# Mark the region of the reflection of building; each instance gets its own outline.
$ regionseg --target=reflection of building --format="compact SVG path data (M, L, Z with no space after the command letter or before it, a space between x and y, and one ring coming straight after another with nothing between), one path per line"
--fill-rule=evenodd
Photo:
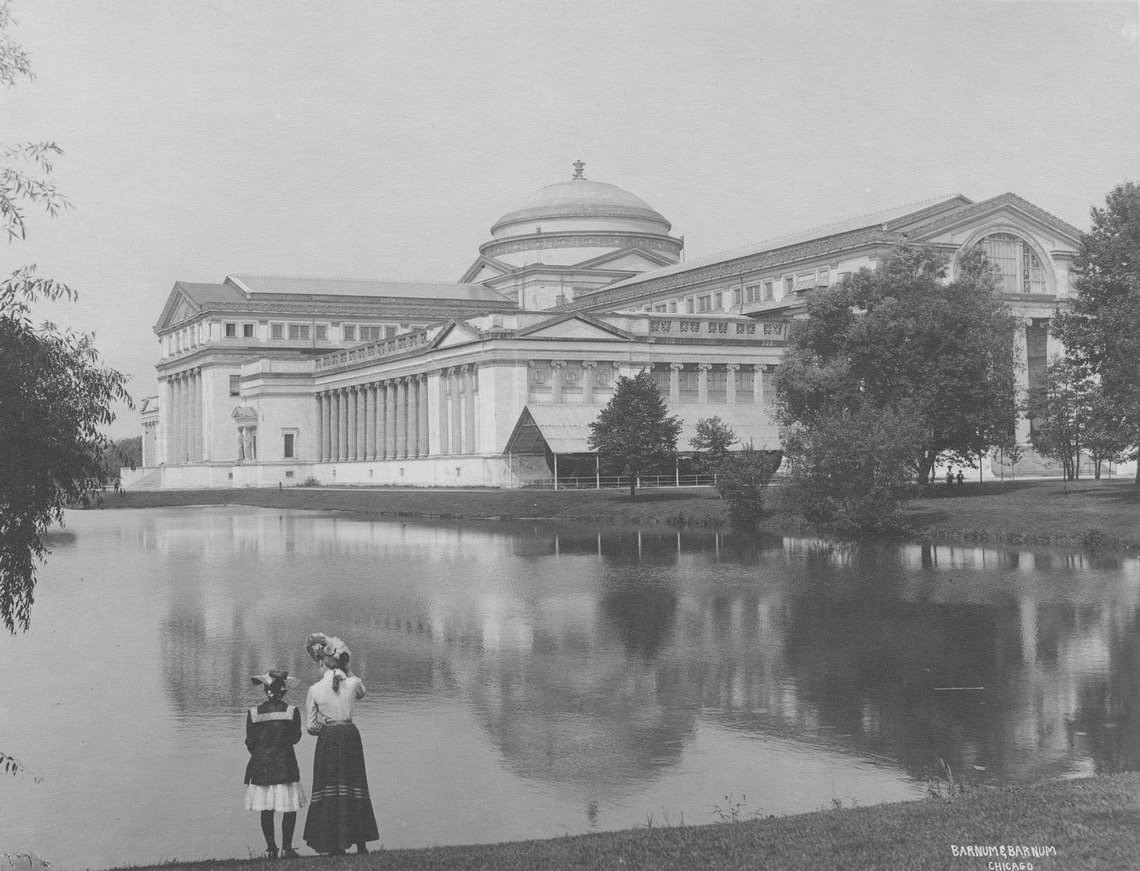
M776 448L771 374L781 355L787 320L803 310L807 294L875 261L898 242L930 243L950 255L980 245L1002 271L1001 293L1019 318L1018 349L1029 382L1040 377L1050 352L1048 321L1070 294L1070 268L1079 231L1011 193L977 203L958 195L867 216L714 257L680 262L682 244L665 218L629 191L585 178L578 162L573 179L547 186L496 222L478 257L459 284L232 276L217 284L175 283L158 322L160 398L146 400L142 414L151 449L127 485L173 487L263 485L314 477L324 483L486 484L512 486L552 474L555 455L587 453L587 427L610 397L617 377L648 369L685 425L680 444L686 446L698 419L716 414L757 447Z

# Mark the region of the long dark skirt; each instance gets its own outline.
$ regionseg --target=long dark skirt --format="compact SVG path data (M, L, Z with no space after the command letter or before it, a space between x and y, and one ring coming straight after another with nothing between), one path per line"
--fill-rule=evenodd
M380 839L370 797L360 734L353 723L325 725L319 733L314 758L313 788L303 834L304 841L318 853L340 852L351 846Z

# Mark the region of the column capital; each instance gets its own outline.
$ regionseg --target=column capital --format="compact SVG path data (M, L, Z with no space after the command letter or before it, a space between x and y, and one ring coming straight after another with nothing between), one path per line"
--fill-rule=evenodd
M669 364L669 368L674 371L679 371L683 370L685 364L681 363L674 362Z
M562 360L555 360L550 363L552 368L560 369L566 367L566 361Z
M698 364L698 370L707 372L713 368L714 364L705 362L703 362Z
M582 361L581 366L585 369L594 369L598 365L596 361Z
M740 363L727 363L725 365L726 371L730 372L734 372L740 369Z

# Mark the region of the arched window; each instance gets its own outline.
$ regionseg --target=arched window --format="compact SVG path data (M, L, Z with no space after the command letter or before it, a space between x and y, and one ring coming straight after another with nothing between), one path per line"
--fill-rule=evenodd
M996 233L985 237L978 242L989 260L997 266L1001 275L1000 290L1007 294L1042 294L1047 293L1044 268L1040 259L1027 242L1009 233Z

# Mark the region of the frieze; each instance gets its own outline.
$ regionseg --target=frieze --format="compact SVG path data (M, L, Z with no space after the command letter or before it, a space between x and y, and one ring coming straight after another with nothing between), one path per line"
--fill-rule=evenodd
M520 237L516 240L505 240L486 243L480 247L480 253L490 256L540 249L582 248L615 248L638 247L668 253L675 253L680 250L680 242L669 237L657 237L634 234L577 235L551 233Z

